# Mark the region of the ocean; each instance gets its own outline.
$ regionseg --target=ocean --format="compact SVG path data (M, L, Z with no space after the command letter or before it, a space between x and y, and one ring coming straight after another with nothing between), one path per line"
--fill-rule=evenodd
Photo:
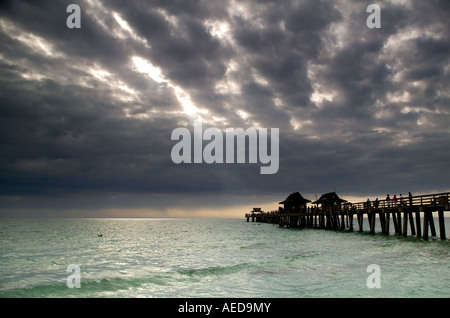
M63 218L11 219L0 219L0 297L79 298L268 298L404 297L411 298L421 297L446 298L450 296L450 242L431 237L428 242L414 237L312 229L295 229L281 228L275 225L247 222L243 219L91 219ZM446 223L447 237L450 229L448 217Z

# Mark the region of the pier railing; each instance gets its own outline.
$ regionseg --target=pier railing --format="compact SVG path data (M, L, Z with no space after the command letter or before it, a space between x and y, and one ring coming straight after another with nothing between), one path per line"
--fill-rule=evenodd
M441 205L445 206L450 204L450 192L446 192L444 193L430 194L422 195L401 197L394 199L394 198L379 200L360 202L351 204L356 210L371 208L382 208L382 209L394 207L424 207Z

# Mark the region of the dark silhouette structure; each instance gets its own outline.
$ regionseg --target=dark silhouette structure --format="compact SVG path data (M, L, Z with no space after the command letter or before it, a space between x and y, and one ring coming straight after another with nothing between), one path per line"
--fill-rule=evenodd
M295 192L291 194L283 201L278 203L284 205L283 212L286 213L302 213L306 212L307 209L306 204L312 201L309 200L304 198L303 197L299 192Z
M347 200L342 199L334 192L331 192L324 194L317 200L311 203L314 204L321 205L321 208L325 211L340 209L342 204L347 202Z
M300 193L294 192L283 201L278 203L285 206L269 212L264 212L259 208L255 208L250 213L246 213L247 223L251 217L252 221L277 224L281 227L335 229L353 231L353 217L357 217L359 232L363 231L363 220L366 216L369 224L369 233L374 234L376 220L379 219L381 232L386 235L390 235L390 225L393 225L395 234L405 236L412 235L428 241L430 231L433 237L437 236L435 221L433 214L437 212L437 218L439 225L439 235L442 240L447 240L446 236L444 212L450 212L450 192L426 194L413 196L409 193L408 198L410 204L392 204L390 198L383 200L376 199L373 203L369 199L363 202L351 203L341 198L334 192L325 193L317 200L313 202L302 197ZM310 202L316 207L305 206Z

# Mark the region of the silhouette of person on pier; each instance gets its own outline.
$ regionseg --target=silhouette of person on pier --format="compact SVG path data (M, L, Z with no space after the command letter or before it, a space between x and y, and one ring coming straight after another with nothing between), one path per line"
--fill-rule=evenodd
M409 203L411 207L413 204L412 199L412 195L410 191L409 194Z
M395 193L392 199L393 199L393 206L396 207L397 205L397 198Z
M386 198L387 206L389 209L390 205L390 200L391 200L389 195L388 193Z

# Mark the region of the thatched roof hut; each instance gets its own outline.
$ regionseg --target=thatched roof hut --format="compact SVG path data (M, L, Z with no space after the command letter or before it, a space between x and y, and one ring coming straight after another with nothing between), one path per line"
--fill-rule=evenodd
M346 203L348 201L343 199L342 199L334 192L331 192L324 194L317 200L311 203L314 204L321 204L322 208L329 207L334 207L338 206L340 207L342 203Z
M306 204L311 201L307 199L303 198L303 197L299 192L295 192L291 194L283 201L278 203L284 205L284 211L287 212L291 213L302 212L306 211Z

